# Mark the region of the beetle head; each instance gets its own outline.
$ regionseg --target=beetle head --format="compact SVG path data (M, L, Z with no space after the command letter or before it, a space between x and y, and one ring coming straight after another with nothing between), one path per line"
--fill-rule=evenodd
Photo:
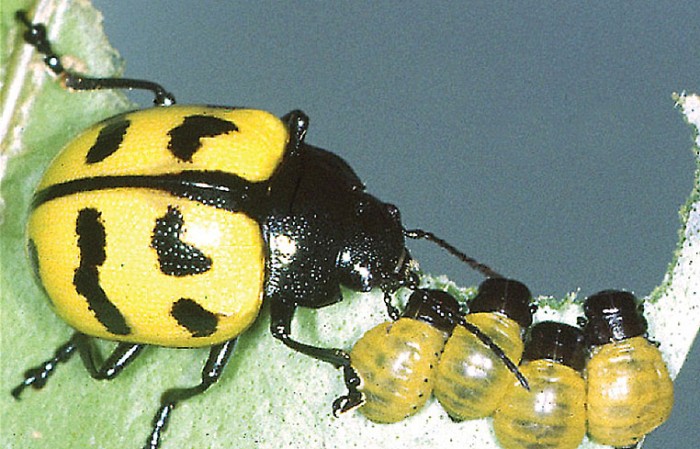
M355 216L353 221L357 226L344 243L338 255L337 265L340 272L342 284L357 291L368 291L374 287L380 287L385 291L393 291L413 279L414 265L405 247L403 232L398 209L393 205L382 202L370 195L362 193L355 209Z

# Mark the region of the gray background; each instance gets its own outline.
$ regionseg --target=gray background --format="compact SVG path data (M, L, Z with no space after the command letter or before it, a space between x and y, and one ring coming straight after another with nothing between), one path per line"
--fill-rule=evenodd
M179 102L259 107L280 115L299 107L312 117L308 141L342 155L356 170L373 194L400 207L405 226L428 228L492 267L527 283L535 294L562 295L579 287L584 295L606 288L625 288L645 296L662 278L677 240L678 210L692 187L691 132L672 105L671 91L700 91L700 25L697 2L401 2L304 3L197 1L98 1L93 1L104 13L107 36L127 61L127 76L155 79L175 93ZM698 446L700 413L697 374L700 367L700 349L696 346L677 382L677 403L670 422L650 436L646 448L684 449ZM414 254L428 272L445 273L462 284L474 284L481 279L428 244L410 242ZM152 100L144 94L134 97L146 105Z

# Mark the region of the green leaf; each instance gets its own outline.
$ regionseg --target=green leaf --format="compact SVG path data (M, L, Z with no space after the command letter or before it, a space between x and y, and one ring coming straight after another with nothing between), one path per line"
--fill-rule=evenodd
M58 52L69 56L73 69L94 75L116 76L122 64L103 36L100 15L85 1L41 1L32 6L26 1L3 0L0 87L2 92L1 167L5 167L0 194L5 206L2 211L0 278L2 298L0 305L0 432L5 449L140 448L144 443L161 394L167 388L197 384L207 349L189 350L151 348L113 382L92 381L77 359L59 368L43 391L25 390L21 401L14 401L8 392L21 381L24 370L45 360L73 331L51 312L40 288L33 281L24 248L24 229L31 192L49 161L79 130L101 119L132 107L120 92L69 92L59 86L32 48L24 43L13 12L21 8L35 8L37 20L46 23ZM488 419L454 424L434 400L414 417L393 425L372 424L356 411L334 419L330 403L345 392L342 378L337 369L289 350L270 336L266 306L254 326L240 337L237 349L221 380L204 394L179 405L164 436L162 448L276 448L285 447L334 448L361 447L386 448L497 448ZM653 339L659 341L673 376L678 373L700 324L698 178L692 196L683 211L683 226L678 251L664 284L651 295L647 306ZM302 310L293 322L298 339L322 345L349 348L367 330L387 318L381 293L358 294L346 292L345 301L318 311ZM574 293L566 298L541 298L537 319L556 319L573 324L582 311ZM425 283L441 286L464 298L470 293L445 279L426 277ZM698 98L689 96L680 100L692 124L692 108ZM602 447L585 441L582 448Z

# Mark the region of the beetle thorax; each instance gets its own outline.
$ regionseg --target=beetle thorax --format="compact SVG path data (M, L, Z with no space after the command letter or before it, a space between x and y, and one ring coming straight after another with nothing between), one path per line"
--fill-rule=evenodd
M265 228L269 250L267 295L281 295L300 305L318 307L340 300L340 285L358 291L367 291L374 287L386 288L387 284L394 283L405 258L403 233L397 210L394 206L384 203L364 191L364 187L352 170L342 159L324 150L308 146L303 153L301 168L295 183L284 182L285 186L294 185L294 191L285 204L278 204L267 220Z

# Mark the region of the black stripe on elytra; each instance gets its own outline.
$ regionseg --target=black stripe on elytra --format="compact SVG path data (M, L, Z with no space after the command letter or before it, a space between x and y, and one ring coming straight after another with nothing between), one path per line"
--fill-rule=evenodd
M175 127L168 132L170 139L168 144L168 148L174 156L182 161L188 162L192 162L192 156L201 148L202 144L201 139L205 137L212 137L233 132L238 131L238 127L233 122L219 118L205 115L192 115L186 117L181 125Z
M36 244L33 239L29 239L27 245L27 250L29 257L32 270L37 280L39 280L38 284L47 297L49 296L45 289L43 282L41 282L40 270L38 250Z
M31 266L36 279L41 279L40 274L38 251L35 243L33 239L29 239L27 243L27 250Z
M94 164L102 161L118 150L131 123L128 119L120 117L118 119L108 122L100 131L93 145L88 151L86 155L86 164Z
M191 299L185 298L181 298L173 304L170 313L177 322L191 333L193 337L205 337L211 335L216 331L218 323L218 319L215 314L205 309L196 302Z
M93 312L97 320L111 333L117 335L127 335L132 332L124 317L118 309L109 299L100 285L98 267L102 265L106 258L106 234L104 225L101 218L101 214L98 210L90 208L80 209L76 222L76 231L78 238L78 246L80 253L80 263L74 274L73 282L77 292L87 299L89 309Z
M254 218L262 217L269 207L269 182L253 183L233 174L217 171L184 171L179 173L156 175L137 175L107 176L83 178L52 185L36 193L32 203L33 208L54 199L82 192L105 190L119 188L144 188L163 191L177 197L189 199L200 203L233 212L244 212Z
M151 239L151 247L156 250L161 272L167 275L180 277L204 273L211 268L212 260L196 247L180 240L184 222L182 214L177 208L169 206L166 214L157 219Z

